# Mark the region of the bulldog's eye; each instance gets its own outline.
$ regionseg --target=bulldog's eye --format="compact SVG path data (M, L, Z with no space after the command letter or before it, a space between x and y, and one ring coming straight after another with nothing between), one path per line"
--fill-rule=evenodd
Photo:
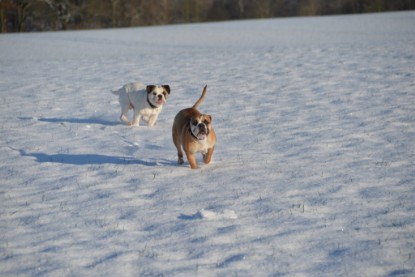
M163 90L163 94L165 97L167 93L164 91Z
M192 120L192 125L196 126L198 123L195 119L193 122Z
M158 94L155 92L153 92L153 95L156 96Z
M205 120L202 122L206 125L208 125L210 123L206 120Z

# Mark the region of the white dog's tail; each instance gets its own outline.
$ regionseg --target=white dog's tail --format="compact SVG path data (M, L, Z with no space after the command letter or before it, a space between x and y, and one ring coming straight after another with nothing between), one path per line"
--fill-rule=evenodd
M119 90L111 90L111 92L115 95L119 95L120 91L119 93Z
M198 107L203 101L204 100L207 88L207 86L206 84L203 90L202 94L198 101L192 106L192 108L197 109Z

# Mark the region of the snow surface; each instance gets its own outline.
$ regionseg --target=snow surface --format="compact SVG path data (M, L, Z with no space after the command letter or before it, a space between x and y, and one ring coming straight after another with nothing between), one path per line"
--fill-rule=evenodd
M415 11L378 14L276 19L106 30L0 35L0 133L0 276L415 276ZM172 119L179 110L190 106L198 99L206 83L209 91L200 111L211 114L218 141L211 165L203 165L199 156L200 169L190 171L188 162L179 167L171 136ZM132 81L170 85L173 91L154 128L125 126L118 121L120 110L117 98L110 91Z

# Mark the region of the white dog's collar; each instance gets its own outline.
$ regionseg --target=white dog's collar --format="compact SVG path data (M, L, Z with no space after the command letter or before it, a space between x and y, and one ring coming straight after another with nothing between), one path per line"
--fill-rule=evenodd
M154 105L150 102L148 96L147 98L147 102L150 106L152 109L157 109L158 107Z

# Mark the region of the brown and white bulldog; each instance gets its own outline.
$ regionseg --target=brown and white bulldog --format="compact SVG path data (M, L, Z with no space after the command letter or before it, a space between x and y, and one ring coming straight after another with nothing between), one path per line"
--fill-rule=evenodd
M197 102L190 108L181 110L175 117L172 129L172 134L173 140L178 152L178 164L184 164L182 147L186 154L189 164L192 169L197 169L197 164L195 154L198 153L202 153L204 162L208 164L210 163L216 142L216 136L212 126L212 117L209 115L200 113L197 109L198 107L203 101L205 97L207 86L205 86L201 96Z

